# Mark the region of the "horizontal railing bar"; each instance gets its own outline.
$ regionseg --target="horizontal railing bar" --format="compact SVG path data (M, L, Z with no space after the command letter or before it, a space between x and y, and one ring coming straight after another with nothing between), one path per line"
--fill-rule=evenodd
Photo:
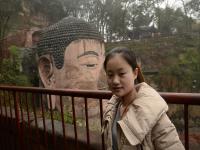
M159 92L160 95L165 99L167 103L176 104L180 104L195 105L200 105L200 93L180 93L164 92Z
M39 93L55 95L67 96L78 97L96 98L97 100L100 99L110 99L110 98L112 95L111 91L99 90L84 90L66 89L52 89L46 88L32 87L28 87L10 86L0 86L0 89L4 90L13 91L30 92L35 93ZM200 93L182 93L164 92L159 92L160 95L165 99L167 103L176 104L181 104L196 105L200 105Z
M111 91L99 90L84 90L66 89L58 89L60 88L54 89L46 88L32 87L28 87L10 86L0 86L0 89L4 90L13 91L27 92L38 93L48 94L55 95L68 96L79 97L96 98L109 99L112 95Z

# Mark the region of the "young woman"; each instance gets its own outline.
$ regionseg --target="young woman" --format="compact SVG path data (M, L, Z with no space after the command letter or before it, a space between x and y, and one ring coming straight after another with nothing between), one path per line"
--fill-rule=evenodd
M179 150L183 150L184 148L180 140L175 127L170 120L166 114L168 107L166 103L158 93L154 89L144 82L144 79L141 72L139 67L137 66L136 59L134 52L126 48L122 47L117 47L110 51L107 55L104 62L104 68L106 72L107 76L107 80L109 87L113 94L113 95L108 104L104 116L104 125L102 131L105 137L106 149L111 150ZM135 85L136 81L140 84Z

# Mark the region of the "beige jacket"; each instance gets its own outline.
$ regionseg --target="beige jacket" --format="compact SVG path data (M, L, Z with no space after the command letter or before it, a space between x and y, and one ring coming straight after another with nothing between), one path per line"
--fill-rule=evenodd
M168 107L166 103L162 98L155 90L145 83L139 84L139 90L137 94L136 98L133 102L129 107L128 111L122 119L117 122L117 134L118 146L119 150L161 150L185 150L180 140L175 127L166 114ZM113 120L116 112L117 104L121 101L115 96L113 96L108 103L104 116L104 125L102 129L102 132L104 135L106 147L107 150L112 150L112 132L111 134Z

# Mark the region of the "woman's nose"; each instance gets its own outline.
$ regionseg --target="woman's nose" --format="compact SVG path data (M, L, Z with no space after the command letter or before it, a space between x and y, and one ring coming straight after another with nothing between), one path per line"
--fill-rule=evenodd
M113 81L114 84L118 84L119 82L119 77L118 76L114 76Z

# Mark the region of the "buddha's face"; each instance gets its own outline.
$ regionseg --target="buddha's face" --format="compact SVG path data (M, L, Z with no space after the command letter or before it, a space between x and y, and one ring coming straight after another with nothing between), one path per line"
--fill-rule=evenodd
M98 82L100 75L100 73L104 59L104 43L101 42L97 40L85 39L81 39L83 40L78 40L74 41L69 45L66 47L64 55L64 63L62 68L61 69L57 69L54 62L53 57L49 54L44 55L39 58L38 64L40 76L43 83L46 88L50 88L52 89L59 88L82 89L96 90L97 88ZM55 108L55 105L60 111L59 101L55 101L60 98L57 96L52 95L51 97L52 103L52 107ZM48 105L49 107L49 102Z
M83 89L97 89L97 84L104 59L104 44L99 41L95 40L87 39L82 39L84 40L79 40L73 41L70 45L66 47L64 57L64 64L62 68L58 70L54 65L53 70L55 78L55 88L62 88Z

